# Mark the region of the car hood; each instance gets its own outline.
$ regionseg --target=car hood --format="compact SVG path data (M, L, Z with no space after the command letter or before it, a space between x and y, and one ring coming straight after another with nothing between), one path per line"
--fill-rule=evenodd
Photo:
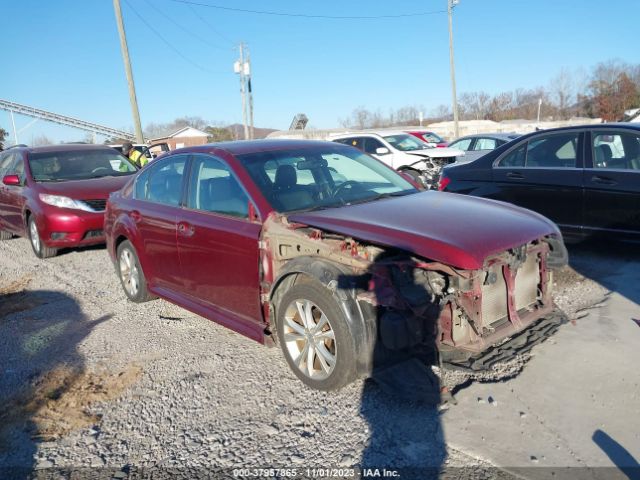
M121 189L131 178L130 174L125 176L109 177L105 177L93 179L77 180L72 180L61 182L44 182L38 183L40 192L56 195L60 195L79 200L88 199L107 199L110 193Z
M410 155L414 155L424 157L444 158L451 157L460 157L465 155L465 152L461 150L447 147L443 148L437 148L433 148L420 150L402 152Z
M366 203L317 211L293 213L288 216L289 220L375 244L403 249L424 258L437 261L463 269L481 269L488 256L526 243L550 234L559 235L558 228L548 219L534 212L502 202L444 192L428 191L399 197L388 198Z

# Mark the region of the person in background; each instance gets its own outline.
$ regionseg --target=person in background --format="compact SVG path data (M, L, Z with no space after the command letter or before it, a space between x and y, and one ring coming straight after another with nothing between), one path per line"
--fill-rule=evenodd
M134 148L131 142L125 142L122 147L122 153L130 159L136 165L141 168L148 163L148 158L139 151Z

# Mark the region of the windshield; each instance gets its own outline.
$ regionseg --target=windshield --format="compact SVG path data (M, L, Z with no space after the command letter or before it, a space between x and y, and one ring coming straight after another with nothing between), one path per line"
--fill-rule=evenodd
M337 144L329 144L296 150L271 151L240 155L238 157L256 184L275 210L283 212L333 207L376 200L388 196L403 195L418 192L413 186L398 174L371 157L355 149Z
M111 176L129 175L134 173L138 170L130 161L113 149L90 149L35 153L29 155L29 163L33 179L38 182L78 180Z
M426 143L414 136L409 134L399 134L382 137L396 149L402 151L408 151L421 150L430 148Z

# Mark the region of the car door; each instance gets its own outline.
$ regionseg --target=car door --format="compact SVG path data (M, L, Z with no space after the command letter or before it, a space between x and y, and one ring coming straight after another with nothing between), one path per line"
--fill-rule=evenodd
M12 160L9 164L3 175L17 175L20 179L20 185L3 185L2 203L4 204L3 210L3 217L6 222L7 230L20 235L24 234L24 225L22 212L25 204L25 197L24 193L25 183L25 168L23 155L18 151L12 155Z
M128 212L135 222L143 252L144 261L142 265L148 281L152 286L178 292L183 284L177 247L177 219L182 199L188 155L184 154L167 157L160 160L140 173L135 184L133 208Z
M249 196L226 163L216 157L206 154L197 154L192 157L186 202L178 220L178 248L184 281L183 290L193 301L216 313L216 319L231 328L247 333L247 329L255 331L257 323L262 323L259 282L259 239L262 225L254 219L249 218Z
M491 196L541 213L556 223L567 233L579 233L582 223L582 208L583 204L582 177L584 134L576 129L564 132L545 133L533 136L511 148L497 159L493 166L492 174L495 190Z
M603 128L591 131L586 163L584 173L585 203L584 210L585 214L584 225L586 230L591 231L605 230L623 233L629 232L640 233L640 132L613 128Z
M8 186L1 182L2 180L7 173L9 166L14 162L14 155L10 152L4 152L0 154L0 229L9 230L10 228L8 222L8 196L6 193L8 190Z

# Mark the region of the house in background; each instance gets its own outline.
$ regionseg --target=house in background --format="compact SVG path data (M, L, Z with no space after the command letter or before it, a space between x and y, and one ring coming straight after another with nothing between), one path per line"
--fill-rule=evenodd
M205 132L192 127L185 127L169 135L162 137L153 139L149 142L152 144L163 143L167 143L170 150L186 147L202 145L208 143L208 134Z

